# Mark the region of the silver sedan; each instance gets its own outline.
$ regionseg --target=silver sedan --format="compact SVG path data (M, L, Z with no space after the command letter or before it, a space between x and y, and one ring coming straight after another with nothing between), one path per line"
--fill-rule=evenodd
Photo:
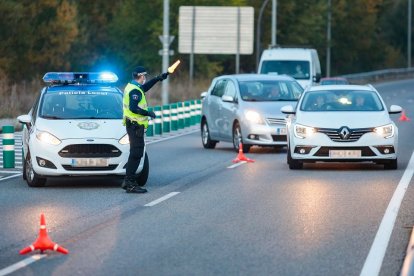
M286 129L286 122L285 115L281 113L280 108L287 104L295 105L302 93L303 89L296 80L288 76L255 74L243 74L239 75L227 75L218 77L213 80L207 92L201 95L204 96L202 107L201 132L202 143L205 148L214 148L219 141L232 142L234 149L238 150L240 142L242 143L244 152L248 152L253 145L266 146L285 146L287 142Z

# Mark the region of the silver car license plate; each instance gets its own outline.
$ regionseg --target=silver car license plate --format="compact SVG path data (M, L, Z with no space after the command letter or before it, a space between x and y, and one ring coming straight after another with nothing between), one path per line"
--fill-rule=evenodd
M276 131L276 135L286 135L287 133L286 128L277 128Z
M357 158L361 157L361 150L329 150L329 157L334 158Z
M72 159L72 166L77 167L107 167L109 164L108 159L98 158L80 158L76 159Z

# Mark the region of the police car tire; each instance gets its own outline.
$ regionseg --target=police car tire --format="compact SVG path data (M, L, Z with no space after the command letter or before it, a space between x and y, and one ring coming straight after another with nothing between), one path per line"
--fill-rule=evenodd
M25 162L23 167L24 169L23 174L25 174L26 181L29 187L41 187L45 186L46 182L46 178L43 178L39 177L37 173L35 172L34 171L31 164L31 157L29 151L28 153L25 160ZM33 171L33 178L29 177L30 169Z
M149 174L149 159L147 154L145 151L145 155L143 168L142 170L136 179L137 184L142 187L143 185L144 187L147 182L147 181Z

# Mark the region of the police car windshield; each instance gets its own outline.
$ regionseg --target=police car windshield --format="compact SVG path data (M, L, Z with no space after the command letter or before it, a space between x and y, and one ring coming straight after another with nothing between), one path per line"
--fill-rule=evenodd
M40 118L51 119L122 119L122 94L117 91L54 91L45 93L42 99L39 114Z

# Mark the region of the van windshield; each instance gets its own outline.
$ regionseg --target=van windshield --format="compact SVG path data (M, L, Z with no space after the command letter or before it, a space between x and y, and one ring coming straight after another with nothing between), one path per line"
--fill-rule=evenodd
M260 73L263 74L275 74L279 75L284 74L289 75L296 79L310 79L310 65L309 61L303 61L281 60L267 60L263 61Z

